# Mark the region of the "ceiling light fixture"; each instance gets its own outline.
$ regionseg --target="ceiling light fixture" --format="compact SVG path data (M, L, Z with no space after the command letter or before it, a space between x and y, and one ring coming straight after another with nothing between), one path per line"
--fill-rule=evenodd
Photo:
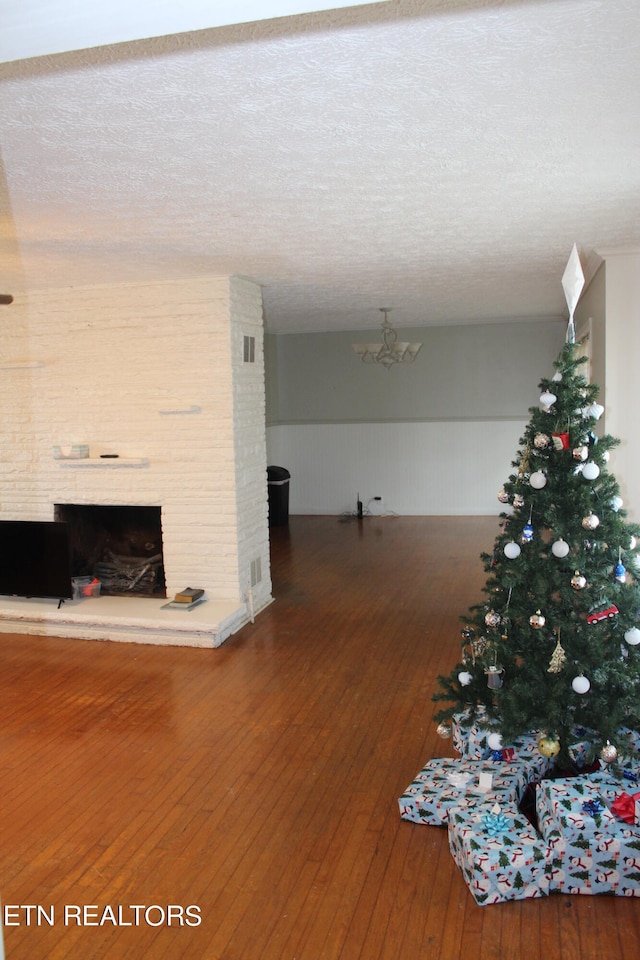
M396 363L402 363L413 362L421 348L422 343L411 342L398 342L397 334L388 318L391 308L379 308L385 317L382 323L382 333L383 343L366 343L352 344L352 348L364 363L381 365L388 369Z

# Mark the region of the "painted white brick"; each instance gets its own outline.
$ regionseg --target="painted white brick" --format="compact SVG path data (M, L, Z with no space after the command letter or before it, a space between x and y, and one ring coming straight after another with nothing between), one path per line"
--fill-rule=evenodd
M158 505L162 508L163 544L168 595L191 583L203 586L211 599L246 601L252 561L260 557L263 579L253 590L252 601L258 609L270 600L267 506L262 299L258 285L236 278L202 278L197 280L132 284L35 292L11 307L12 333L1 360L0 397L3 413L3 441L0 453L0 516L5 519L52 519L55 503ZM137 467L111 463L85 467L53 461L52 445L89 442L91 457L114 452L121 458L145 458L148 462ZM243 364L243 336L255 336L255 364ZM39 367L9 369L10 363L39 362Z

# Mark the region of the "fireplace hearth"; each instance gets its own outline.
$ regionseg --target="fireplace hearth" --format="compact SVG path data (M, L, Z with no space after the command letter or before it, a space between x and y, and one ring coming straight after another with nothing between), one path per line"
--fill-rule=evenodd
M71 553L71 571L73 577L91 576L100 580L102 595L166 598L162 543L161 508L154 506L55 504L54 518L68 524Z

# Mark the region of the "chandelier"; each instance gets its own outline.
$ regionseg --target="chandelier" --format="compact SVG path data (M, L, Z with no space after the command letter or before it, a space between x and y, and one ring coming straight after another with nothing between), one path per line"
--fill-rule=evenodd
M396 363L402 363L413 362L421 348L422 343L398 341L397 334L388 318L391 308L379 308L385 317L381 326L383 343L364 343L352 344L352 348L364 363L381 365L388 369Z

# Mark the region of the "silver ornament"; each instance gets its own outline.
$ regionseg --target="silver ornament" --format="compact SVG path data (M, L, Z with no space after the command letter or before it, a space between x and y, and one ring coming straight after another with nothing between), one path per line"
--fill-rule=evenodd
M571 579L571 586L576 590L581 590L585 588L587 584L587 579L577 570L574 575Z
M524 506L524 498L521 494L516 494L513 500L513 504L514 508L518 509Z
M452 729L450 723L442 722L437 725L436 731L439 736L444 739L449 739L452 735Z
M608 740L601 751L600 756L603 761L608 764L615 763L618 757L618 752L616 747Z
M573 458L578 461L587 461L589 453L587 446L580 446L573 449Z
M546 449L551 442L549 436L543 433L537 433L534 438L534 446L538 449Z
M582 523L583 528L587 530L595 530L599 526L600 520L595 514L592 513L587 516L583 518Z
M489 627L495 627L500 623L501 619L499 614L492 610L490 610L485 616L485 624Z
M501 488L498 493L497 497L500 502L505 504L509 502L509 496L505 490Z

